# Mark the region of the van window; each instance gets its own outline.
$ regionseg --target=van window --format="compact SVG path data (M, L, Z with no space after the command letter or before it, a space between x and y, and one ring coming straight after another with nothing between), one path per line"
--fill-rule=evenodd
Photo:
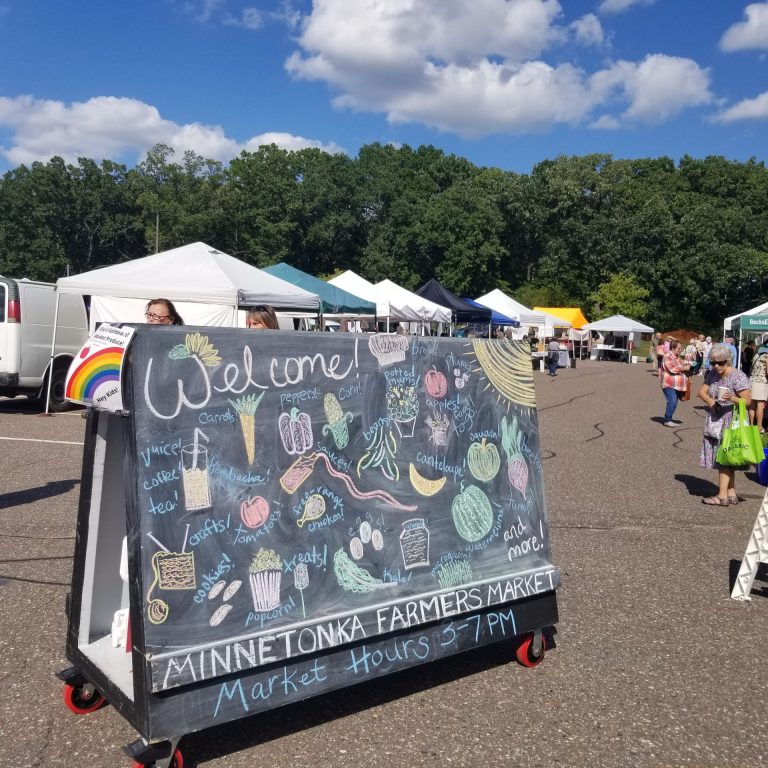
M6 301L7 293L6 286L4 283L0 283L0 322L6 322Z

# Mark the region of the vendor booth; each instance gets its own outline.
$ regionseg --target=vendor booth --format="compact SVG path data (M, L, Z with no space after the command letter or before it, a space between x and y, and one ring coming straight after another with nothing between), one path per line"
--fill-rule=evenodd
M622 315L615 315L592 323L583 324L582 330L598 333L597 342L592 344L591 359L600 360L614 359L628 362L637 362L638 358L633 353L644 335L649 335L653 333L653 328Z
M758 338L762 340L768 337L768 301L739 314L724 319L724 337L731 336L735 338L738 333L738 341L737 346L740 357L743 344L750 339Z
M317 294L291 284L201 242L196 243L60 279L56 283L56 293L91 296L90 319L91 332L102 322L145 322L144 313L147 302L150 298L162 297L172 300L186 324L229 326L243 325L238 318L238 308L266 303L277 310L305 310L316 314L320 305Z

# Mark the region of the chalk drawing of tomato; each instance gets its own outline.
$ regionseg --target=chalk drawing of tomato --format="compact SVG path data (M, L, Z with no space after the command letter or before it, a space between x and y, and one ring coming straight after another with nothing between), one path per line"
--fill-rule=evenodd
M248 528L253 529L258 528L266 522L269 516L269 504L265 498L260 496L250 497L241 503L240 513L243 524Z

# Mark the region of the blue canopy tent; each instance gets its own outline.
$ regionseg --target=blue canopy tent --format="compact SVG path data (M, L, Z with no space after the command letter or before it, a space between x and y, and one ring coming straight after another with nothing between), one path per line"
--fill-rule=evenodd
M287 282L307 290L309 285L313 286L311 292L320 296L320 314L327 316L331 315L347 317L354 317L358 316L375 317L376 313L376 305L357 296L300 270L286 263L280 263L263 268L265 271Z

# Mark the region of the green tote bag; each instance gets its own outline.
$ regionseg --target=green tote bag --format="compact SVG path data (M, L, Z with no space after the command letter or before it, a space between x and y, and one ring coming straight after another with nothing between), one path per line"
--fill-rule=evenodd
M762 460L764 454L758 426L750 426L744 402L740 399L738 416L734 414L730 427L724 431L721 443L716 456L716 462L722 466L735 467L754 464Z

